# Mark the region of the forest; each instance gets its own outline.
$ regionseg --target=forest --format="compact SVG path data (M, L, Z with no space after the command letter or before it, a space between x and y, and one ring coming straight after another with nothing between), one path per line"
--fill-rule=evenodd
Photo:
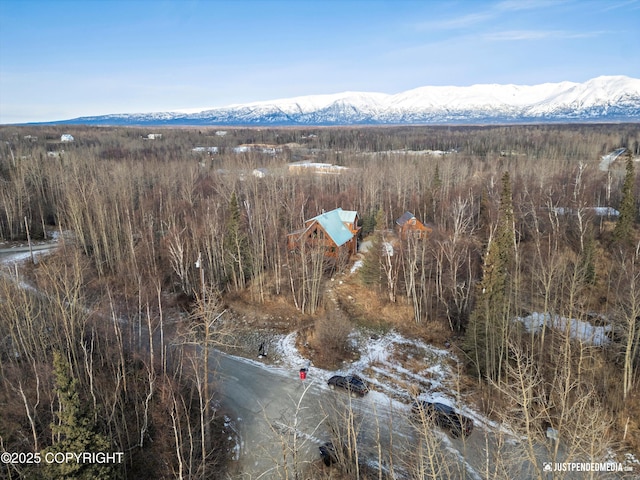
M0 463L1 478L174 478L231 478L232 435L222 413L214 408L215 387L206 361L211 349L231 347L241 322L216 322L222 311L261 310L282 330L302 329L326 347L313 362L329 365L351 354L344 346L353 327L381 325L427 341L451 342L464 363L465 388L474 391L478 410L526 435L522 453L536 463L536 443L551 425L568 441L569 459L599 458L609 450L640 452L640 246L637 162L640 158L640 125L636 124L259 128L161 128L62 126L0 126L0 249L57 239L58 249L20 265L2 265L0 280L0 452L123 452L121 463ZM359 212L360 241L372 247L356 256L363 263L352 291L344 287L337 298L350 324L332 326L326 288L335 276L349 270L357 258L327 258L321 250L287 249L287 234L301 228L306 219L337 208ZM396 220L409 211L430 228L427 239L395 237ZM314 466L313 474L281 478L383 478L384 473L345 468L339 471ZM430 463L415 461L413 478L443 478L438 455L431 453ZM606 330L604 340L576 338L572 321ZM345 168L322 174L312 168L291 170L292 162L324 163ZM608 165L602 157L624 146L624 153ZM486 478L503 478L498 468ZM381 246L393 242L394 255ZM546 479L540 467L532 476Z

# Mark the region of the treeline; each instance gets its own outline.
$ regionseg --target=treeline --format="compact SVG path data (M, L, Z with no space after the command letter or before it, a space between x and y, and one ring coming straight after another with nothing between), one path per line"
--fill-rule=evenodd
M346 261L329 264L319 255L286 252L286 234L301 227L304 220L337 207L359 211L364 233L378 242L387 241L395 220L407 210L435 228L429 241L409 239L397 245L392 258L376 247L365 257L368 287L390 301L410 304L413 315L405 320L420 329L435 321L444 323L465 353L470 372L512 400L513 358L534 371L536 382L529 390L538 400L528 407L535 435L544 435L545 426L576 428L563 406L576 391L615 425L611 438L640 436L634 402L640 358L639 283L637 200L627 236L613 235L618 217L600 214L594 207L621 208L625 181L633 195L638 183L621 158L606 171L599 170L600 156L624 145L632 155L640 154L638 125L613 125L245 129L161 129L162 139L146 139L149 129L70 127L0 127L0 237L5 240L41 239L56 231L64 248L34 269L33 275L47 299L30 296L5 279L0 331L4 399L16 414L12 423L3 415L0 430L4 445L31 451L55 444L56 431L51 424L62 425L59 378L66 376L89 408L85 415L93 429L119 449L162 448L160 471L188 471L191 476L205 475L214 439L198 440L211 423L202 420L211 393L196 381L202 367L196 362L188 373L141 341L140 332L159 332L163 310L183 300L195 305L204 300L204 288L223 294L245 291L256 304L282 297L306 313L321 312L326 273L343 268ZM604 346L576 343L570 332L544 327L541 332L527 332L511 319L534 313L611 326L610 341ZM339 175L289 174L287 162L301 159L334 163L350 168ZM234 146L253 143L279 146L274 155L256 149L236 154ZM127 318L147 327L127 333L115 318ZM100 305L105 316L93 318L82 308ZM217 154L193 151L196 146L218 147ZM571 392L557 384L559 377L576 386ZM73 133L75 142L60 143L62 133ZM266 175L253 175L256 168L266 169ZM136 468L131 453L128 469Z

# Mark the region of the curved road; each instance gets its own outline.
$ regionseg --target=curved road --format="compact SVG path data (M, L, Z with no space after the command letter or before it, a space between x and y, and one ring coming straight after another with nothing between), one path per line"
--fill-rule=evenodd
M409 406L390 401L384 394L373 391L363 398L352 399L346 392L329 390L323 373L312 368L306 380L301 381L296 370L264 365L257 361L215 352L211 358L211 367L217 371L214 375L221 405L234 416L242 442L237 478L256 480L260 478L284 478L287 468L290 479L296 464L302 467L319 459L318 445L331 439L336 425L343 427L351 422L357 434L359 462L393 473L396 478L405 478L420 436L408 418ZM493 434L478 427L467 440L453 439L439 431L433 431L434 443L440 449L449 469L446 478L483 478L482 472L486 469L486 446L497 444Z
M350 423L354 426L359 463L382 469L389 474L383 478L428 478L415 472L417 458L428 466L429 453L434 454L441 469L435 478L472 479L497 478L573 478L582 480L591 477L583 472L542 472L544 462L551 461L552 443L536 444L537 470L524 456L524 445L519 445L514 437L501 431L497 425L476 425L472 434L466 439L454 439L437 428L423 427L410 421L410 406L389 400L385 394L373 391L363 398L351 399L346 392L330 390L327 385L328 373L312 368L306 380L300 381L297 370L263 364L259 361L216 352L210 357L221 405L234 416L241 440L240 454L235 478L246 480L296 478L296 468L302 470L311 462L319 463L319 445L334 438L331 432ZM638 478L633 471L625 473L600 473L598 478Z

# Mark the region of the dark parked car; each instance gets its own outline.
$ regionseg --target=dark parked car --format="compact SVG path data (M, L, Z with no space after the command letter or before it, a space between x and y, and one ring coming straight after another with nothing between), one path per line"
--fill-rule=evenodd
M335 463L338 463L338 457L335 448L334 444L331 442L327 442L319 447L321 457L325 465L329 466Z
M472 433L474 424L471 419L457 412L451 407L445 404L425 401L413 402L412 408L412 412L416 420L421 421L425 419L430 419L439 427L449 431L454 438L461 436L467 437Z
M344 389L350 392L351 396L355 397L358 396L363 396L367 394L369 390L365 382L359 377L355 375L351 375L345 376L335 375L328 380L328 384L331 389L335 389L336 387Z
M319 446L320 454L321 458L326 466L330 466L334 464L338 464L344 462L349 463L355 460L355 456L351 453L346 443L335 443L331 441L328 441Z

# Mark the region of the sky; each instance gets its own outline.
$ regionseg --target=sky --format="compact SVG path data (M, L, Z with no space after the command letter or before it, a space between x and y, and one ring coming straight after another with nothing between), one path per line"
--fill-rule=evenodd
M393 94L424 86L467 86L477 84L534 84L565 81L582 82L603 75L624 75L640 79L640 0L284 0L0 0L0 124L50 121L105 114L195 110L290 97L357 91Z

